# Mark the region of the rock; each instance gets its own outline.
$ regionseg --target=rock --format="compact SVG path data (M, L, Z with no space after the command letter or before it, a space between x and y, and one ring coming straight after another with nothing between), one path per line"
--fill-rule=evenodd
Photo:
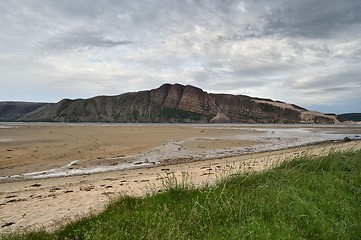
M325 123L329 124L338 121L335 116L326 115L322 113L314 113L298 106L268 99L260 99L242 95L220 94L216 94L208 93L199 88L189 85L185 86L180 84L164 84L158 88L145 91L125 93L117 96L99 96L87 99L78 99L76 100L64 99L57 103L44 104L32 111L16 119L19 121L45 121L68 122L142 122L146 123L151 122L157 123L170 122L196 122L200 123L215 122L263 123Z
M15 222L7 222L1 226L2 228L10 226L15 224Z
M348 142L352 141L349 137L345 137L343 140L344 142Z

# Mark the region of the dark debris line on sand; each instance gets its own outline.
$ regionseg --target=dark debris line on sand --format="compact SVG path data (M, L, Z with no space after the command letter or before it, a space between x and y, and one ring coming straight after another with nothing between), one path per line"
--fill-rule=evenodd
M7 222L4 220L0 218L0 221L4 223L5 224L1 225L1 228L7 227L15 224L15 222Z

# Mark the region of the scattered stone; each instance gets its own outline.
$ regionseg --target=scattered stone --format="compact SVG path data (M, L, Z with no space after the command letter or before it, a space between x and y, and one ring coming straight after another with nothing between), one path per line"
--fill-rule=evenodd
M11 199L5 202L7 203L11 203L23 201L27 201L27 199Z
M83 191L90 191L94 189L96 187L92 185L89 186L81 187L80 186L80 190Z
M134 165L138 165L142 164L142 162L135 162Z
M37 184L30 185L30 187L40 187L42 185L40 184L37 183Z
M6 196L5 198L9 199L7 198L13 198L18 197L16 195L12 195L10 196Z
M55 187L53 188L52 188L48 191L50 192L54 192L62 189L59 189L61 188Z
M1 226L2 228L10 226L16 223L14 222L6 222L5 224Z
M114 195L116 193L112 192L104 192L100 195L106 195L106 196L110 195Z
M162 171L169 171L171 169L167 168L163 168L163 169L160 170Z
M64 191L64 193L71 193L75 191L72 190L68 190Z
M213 173L207 172L209 173L204 173L200 176L211 175L215 173Z
M115 181L119 179L116 178L106 178L102 180L111 181Z

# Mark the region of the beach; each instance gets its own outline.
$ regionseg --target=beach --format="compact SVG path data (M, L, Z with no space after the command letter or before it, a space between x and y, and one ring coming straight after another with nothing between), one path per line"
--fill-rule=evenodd
M177 182L200 186L213 183L218 179L238 172L266 170L284 161L303 155L319 156L340 150L361 149L359 138L361 131L360 126L313 126L249 125L226 124L226 125L116 124L0 124L0 218L1 232L30 227L44 227L51 230L69 220L101 210L112 199L120 195L140 196L161 191L167 185ZM344 141L346 137L356 141Z

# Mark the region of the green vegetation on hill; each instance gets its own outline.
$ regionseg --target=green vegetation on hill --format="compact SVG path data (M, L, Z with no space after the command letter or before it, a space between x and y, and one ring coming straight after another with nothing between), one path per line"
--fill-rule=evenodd
M343 121L352 121L356 122L361 121L361 113L349 113L345 114L341 114L337 116Z
M199 121L207 118L207 116L199 113L189 111L178 109L163 108L160 113L160 117L166 120L168 120L172 119L177 121L178 122L186 121L187 119L195 121Z
M356 152L338 153L316 159L303 158L293 160L267 172L255 174L238 175L222 180L214 186L208 186L201 189L196 189L183 184L167 184L167 190L161 193L140 198L130 197L121 197L109 205L105 211L69 224L53 233L42 231L1 236L5 239L361 239L361 151Z

